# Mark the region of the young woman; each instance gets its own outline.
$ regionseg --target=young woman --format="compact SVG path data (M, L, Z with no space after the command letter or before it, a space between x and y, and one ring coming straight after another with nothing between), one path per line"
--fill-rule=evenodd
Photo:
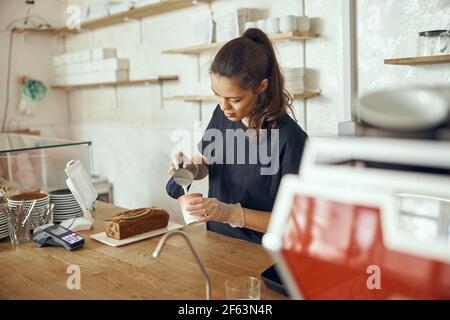
M286 174L297 174L307 135L288 113L293 111L292 98L284 87L284 79L279 66L272 43L265 33L258 29L248 29L243 36L230 41L218 52L211 66L211 85L219 103L203 137L199 144L199 153L189 160L181 154L173 155L169 171L172 175L179 167L179 163L192 172L197 181L209 176L209 191L208 198L192 199L187 209L191 214L199 217L199 222L207 222L207 229L226 235L259 243L267 229L281 179ZM240 131L245 133L245 149L236 140ZM271 163L262 160L261 149L267 150L270 155ZM167 190L174 197L178 197L172 189L173 179L169 182ZM251 150L258 150L258 161L253 161ZM216 137L218 133L222 134L221 138Z

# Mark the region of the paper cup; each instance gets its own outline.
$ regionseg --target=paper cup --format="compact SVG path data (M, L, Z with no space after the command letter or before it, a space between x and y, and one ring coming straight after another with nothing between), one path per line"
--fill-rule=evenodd
M203 196L202 194L198 193L194 194L191 194L185 195L181 197L178 199L186 225L190 225L196 223L197 223L200 218L200 217L190 215L188 211L186 211L186 209L189 205L189 201L195 198L202 198Z

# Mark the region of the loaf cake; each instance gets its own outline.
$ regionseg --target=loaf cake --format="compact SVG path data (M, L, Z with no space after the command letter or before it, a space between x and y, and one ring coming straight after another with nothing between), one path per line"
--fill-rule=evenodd
M158 208L143 208L139 209L130 210L116 214L112 217L105 220L105 232L108 237L120 240L151 231L167 227L169 219L169 214L164 209Z

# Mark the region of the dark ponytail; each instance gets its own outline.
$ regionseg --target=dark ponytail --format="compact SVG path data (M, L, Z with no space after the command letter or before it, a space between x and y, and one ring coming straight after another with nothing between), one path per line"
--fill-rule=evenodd
M269 79L268 87L264 92L259 95L257 104L254 111L250 116L250 127L260 130L266 126L274 129L277 125L277 121L289 111L293 114L292 97L285 89L284 84L284 78L279 66L274 48L271 41L265 33L259 29L251 28L246 31L241 37L231 40L223 46L216 56L211 66L211 72L220 76L229 78L236 79L243 89L252 89L255 94L260 84L265 79Z

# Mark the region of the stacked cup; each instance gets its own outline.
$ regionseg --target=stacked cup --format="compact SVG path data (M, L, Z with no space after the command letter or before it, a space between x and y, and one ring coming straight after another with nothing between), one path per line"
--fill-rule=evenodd
M250 21L246 23L245 28L246 30L250 28L258 28L267 33L268 34L273 34L291 32L301 32L305 33L310 31L310 20L308 16L302 16L286 15L279 17L271 17L267 19L262 19L255 21Z

